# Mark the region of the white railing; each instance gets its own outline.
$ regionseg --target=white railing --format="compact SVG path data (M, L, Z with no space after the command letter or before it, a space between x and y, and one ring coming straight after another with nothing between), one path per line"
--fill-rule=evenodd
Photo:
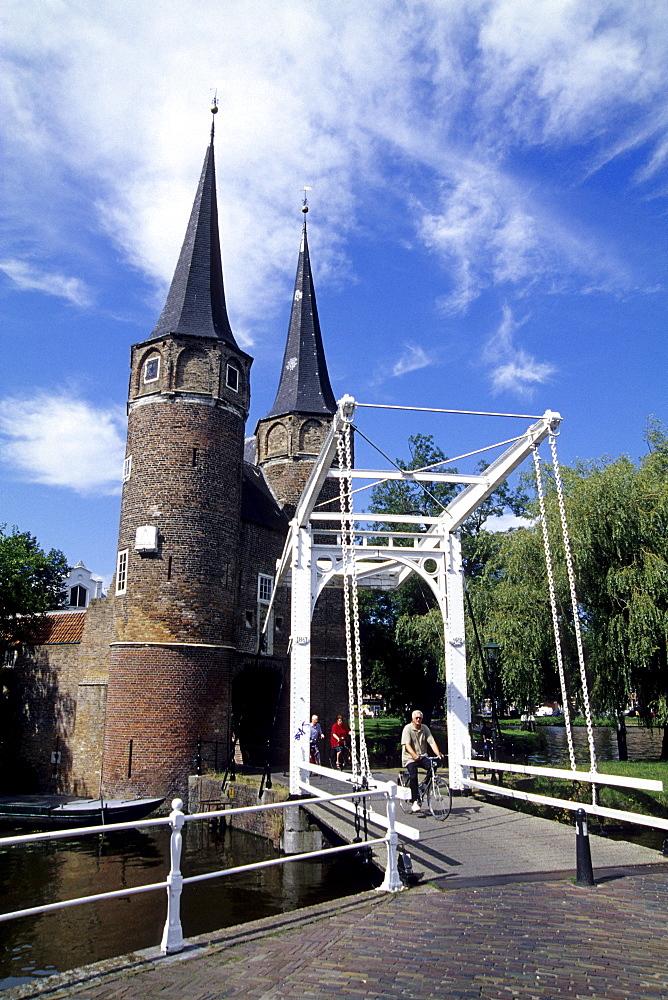
M608 808L593 802L589 803L547 796L464 777L464 786L524 801L561 808L575 812L581 809L591 815L662 829L668 830L668 820L646 814ZM606 785L651 791L663 792L663 784L662 780L634 778L601 773L505 763L476 758L462 760L462 765L474 769L525 774L531 776L544 776L553 777L572 782L589 783L595 786Z
M387 857L384 879L378 891L396 892L402 888L397 866L397 848L398 838L395 820L398 786L390 781L383 788L364 791L357 790L335 795L320 794L310 799L294 799L272 804L226 809L189 815L182 813L183 801L177 798L172 801L172 811L168 817L124 823L109 824L0 838L0 848L41 841L76 837L131 829L169 825L171 829L170 846L170 871L165 881L91 895L0 914L0 922L25 916L36 915L85 903L134 895L166 888L168 903L167 917L161 943L162 954L170 954L182 951L184 944L180 915L181 892L184 885L248 871L285 864L294 861L317 858L359 849L359 843L301 853L188 877L182 876L180 869L183 825L187 822L215 819L256 812L282 810L289 807L330 802L347 803L348 799L385 798L387 817L382 817L388 832L383 837L366 840L365 847L386 845Z
M300 770L325 777L332 781L354 786L359 790L361 781L360 776L307 762L300 762ZM363 815L361 818L380 827L388 828L388 818L370 808L365 801L362 806ZM416 841L420 841L420 831L415 828L395 820L394 829L402 838ZM329 794L308 781L300 780L299 786L301 791L320 800L320 805ZM392 781L386 782L367 776L368 790L385 794L389 794ZM361 792L357 792L352 801L342 800L338 803L342 811L355 814L359 818L360 807L358 799ZM395 797L409 799L410 789L395 785Z

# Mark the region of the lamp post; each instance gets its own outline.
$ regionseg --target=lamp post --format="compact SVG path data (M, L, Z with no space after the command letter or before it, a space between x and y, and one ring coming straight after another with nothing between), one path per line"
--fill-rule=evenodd
M495 642L493 638L489 638L483 647L487 666L487 675L488 689L491 706L492 720L492 725L495 736L495 747L498 747L498 743L500 739L500 730L498 718L497 701L497 692L498 670L500 651L500 646Z

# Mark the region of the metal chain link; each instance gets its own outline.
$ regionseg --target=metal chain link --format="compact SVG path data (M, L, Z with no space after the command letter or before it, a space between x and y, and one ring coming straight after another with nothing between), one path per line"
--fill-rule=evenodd
M543 484L540 466L540 459L537 448L533 444L532 449L540 511L544 550L548 581L548 585L559 677L571 770L576 770L576 763L571 720L567 693L555 590L551 550L546 515Z
M350 551L348 542L350 525L350 509L351 505L350 488L350 478L342 476L339 481L340 485L341 531L342 577L343 590L348 691L349 707L349 718L351 733L351 765L353 774L359 773L357 745L354 729L355 701L355 688L350 603L349 574L349 563ZM344 433L339 433L337 439L337 451L339 468L345 472L345 448Z
M370 775L370 768L364 729L362 674L362 663L359 618L359 605L357 563L354 546L354 524L352 516L352 481L349 474L352 466L351 424L347 423L345 429L345 454L349 501L349 509L350 519L349 523L350 535L348 540L350 544L350 581L352 601L352 616L358 717L360 768L362 776Z
M550 432L549 439L553 462L555 481L559 506L564 548L573 614L573 619L581 680L583 701L589 746L591 772L596 772L597 764L587 680L585 666L578 605L570 542L568 532L562 482L556 447L556 436ZM592 782L592 796L595 804L596 787Z
M369 775L370 769L364 730L362 678L362 665L359 619L359 608L357 578L357 567L354 548L354 523L352 503L352 481L349 473L352 465L351 426L347 423L342 434L338 435L337 446L339 466L344 474L341 478L340 496L342 520L341 531L341 541L346 642L348 672L349 704L351 731L354 732L355 702L357 707L359 750L359 759L355 738L351 740L353 774Z

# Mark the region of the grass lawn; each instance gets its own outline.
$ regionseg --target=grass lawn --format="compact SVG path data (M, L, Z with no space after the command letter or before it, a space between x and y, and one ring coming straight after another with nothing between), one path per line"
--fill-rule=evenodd
M663 792L636 791L632 789L621 789L605 788L601 795L602 804L610 804L603 801L603 796L607 798L619 792L625 797L640 796L643 801L647 798L652 799L666 810L668 816L668 761L629 761L625 762L613 761L599 762L598 769L600 773L605 774L623 775L629 777L659 780L663 781L664 788ZM582 766L577 769L587 770Z

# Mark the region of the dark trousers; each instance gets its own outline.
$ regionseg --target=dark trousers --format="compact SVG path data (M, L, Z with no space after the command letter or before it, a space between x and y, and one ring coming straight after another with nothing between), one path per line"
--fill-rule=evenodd
M427 757L421 757L417 760L411 760L405 765L409 776L409 782L411 793L411 800L414 802L419 800L419 788L418 767L428 771L431 766Z

